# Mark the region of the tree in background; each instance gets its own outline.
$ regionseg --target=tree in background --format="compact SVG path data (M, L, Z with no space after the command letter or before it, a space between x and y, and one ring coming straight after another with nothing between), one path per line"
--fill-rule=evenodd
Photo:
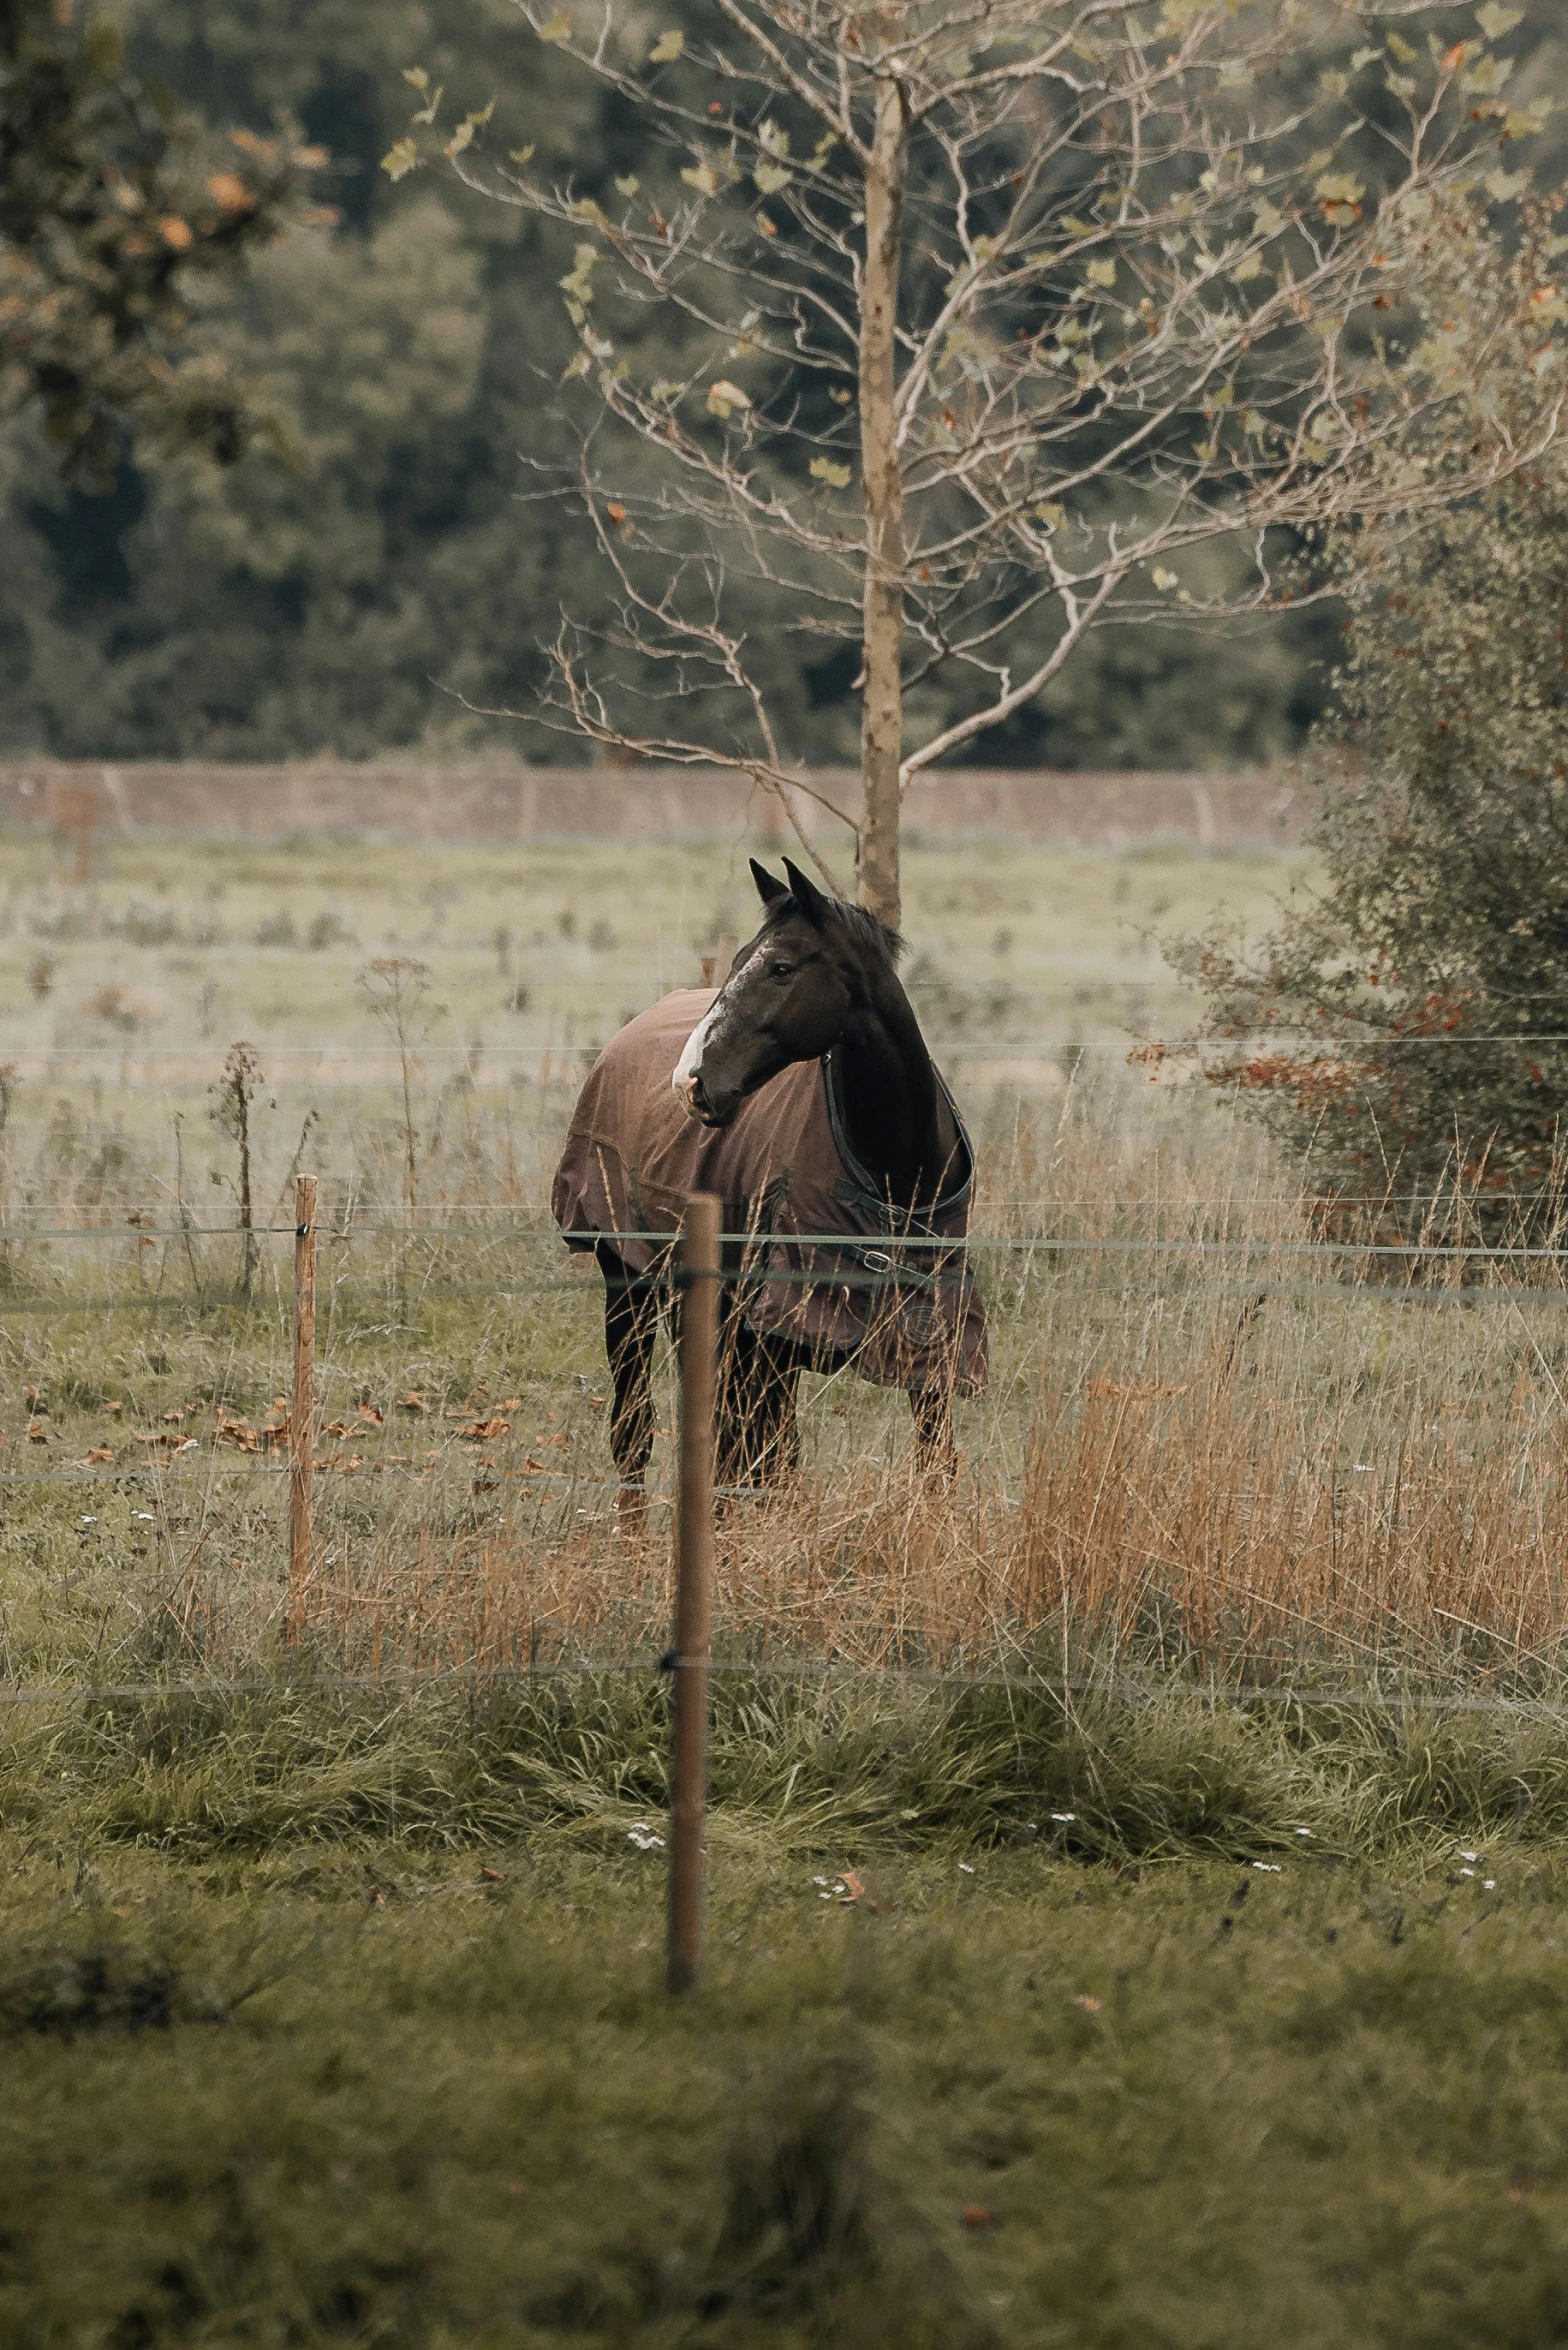
M1430 517L1412 531L1384 523L1344 551L1354 614L1340 695L1343 738L1319 752L1321 886L1290 901L1276 930L1251 947L1225 936L1185 944L1178 959L1210 999L1203 1037L1208 1075L1310 1165L1314 1192L1364 1209L1391 1232L1418 1228L1441 1196L1463 1201L1487 1231L1519 1228L1544 1201L1560 1213L1568 1088L1568 462L1558 453L1464 510Z
M420 68L417 121L471 187L575 232L574 266L561 282L579 346L566 374L589 389L575 488L616 584L606 661L569 618L554 642L555 705L582 735L647 757L717 761L782 794L792 763L753 654L760 591L771 628L851 647L858 663L864 802L855 842L861 901L897 923L901 798L916 773L971 746L1043 692L1096 626L1151 624L1175 603L1213 623L1275 604L1277 551L1321 524L1404 514L1499 479L1547 445L1563 393L1555 331L1565 308L1544 295L1541 217L1506 251L1486 216L1527 186L1496 158L1545 119L1504 99L1509 65L1480 37L1421 48L1400 32L1326 56L1315 88L1284 72L1341 12L1300 0L1258 0L1246 11L1204 0L994 0L982 11L902 0L716 0L699 37L520 1L541 41L572 57L663 141L660 167L618 179L613 205L484 149L494 101L440 132L441 95ZM401 177L426 151L411 133L384 160ZM1488 1L1482 33L1508 31L1520 13ZM1240 544L1240 576L1211 558Z
M120 30L104 17L78 17L72 0L0 0L0 416L39 406L46 436L68 478L105 488L132 433L165 448L198 446L225 464L235 462L260 428L278 435L278 418L237 380L211 345L193 346L190 331L204 281L232 276L251 252L272 242L298 212L306 174L326 156L242 131L216 148L161 90L127 71Z
M394 185L376 162L410 125L405 65L420 58L436 85L500 103L481 139L536 150L532 167L615 212L618 181L663 167L651 126L499 0L112 0L133 75L168 87L182 113L266 138L286 119L333 159L315 178L342 216L339 225L289 231L241 272L203 277L181 359L210 348L289 424L311 470L295 475L261 445L229 467L133 438L107 496L64 483L34 400L0 434L0 747L9 756L265 759L316 754L592 758L593 745L542 725L537 700L563 601L593 629L612 621L614 572L593 562L590 526L558 502L518 504L532 465L566 462L574 444L549 395L579 347L557 281L571 273L582 228L480 201L446 172ZM1173 592L1160 598L1165 618L1093 631L1045 689L982 739L988 764L1231 769L1294 751L1321 704L1338 608L1306 602L1207 633ZM769 590L733 572L728 587L782 740L802 761L850 766L858 756L857 644L779 630ZM1560 0L1525 0L1508 100L1520 112L1568 74ZM676 314L646 310L636 354L653 379L685 371ZM1181 565L1198 608L1237 565L1222 543ZM966 711L958 672L913 688L919 723ZM1544 187L1568 157L1568 111L1551 119L1530 153ZM1303 44L1281 73L1306 102L1324 59ZM625 442L617 467L659 459ZM1477 28L1455 11L1452 38Z

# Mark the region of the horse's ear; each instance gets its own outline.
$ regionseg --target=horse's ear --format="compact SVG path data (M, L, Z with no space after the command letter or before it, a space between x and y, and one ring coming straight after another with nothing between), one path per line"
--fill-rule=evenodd
M784 861L790 894L803 914L819 925L825 920L832 902L787 856Z
M751 858L750 867L760 897L764 905L771 905L790 896L789 886L772 875L756 858Z

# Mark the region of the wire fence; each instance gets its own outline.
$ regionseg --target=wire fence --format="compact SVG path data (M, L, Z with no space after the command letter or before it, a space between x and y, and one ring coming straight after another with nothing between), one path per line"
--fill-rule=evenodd
M911 1692L994 1690L1015 1697L1045 1698L1067 1708L1085 1701L1142 1707L1153 1705L1283 1709L1298 1713L1344 1710L1415 1717L1465 1714L1557 1723L1568 1722L1568 1704L1550 1696L1390 1685L1372 1687L1319 1683L1247 1683L1109 1673L1066 1677L1039 1672L890 1668L809 1657L781 1662L709 1657L703 1665L708 1674L766 1685L877 1686ZM0 1686L0 1708L206 1700L218 1697L302 1697L338 1692L402 1693L414 1697L457 1691L619 1678L646 1680L668 1674L680 1660L669 1651L634 1656L600 1656L450 1667L424 1672L394 1666L372 1673L277 1672L267 1677L210 1675L151 1681Z

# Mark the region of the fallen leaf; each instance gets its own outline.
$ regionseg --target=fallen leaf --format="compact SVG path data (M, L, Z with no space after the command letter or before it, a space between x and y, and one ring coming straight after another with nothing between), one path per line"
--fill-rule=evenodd
M423 1414L429 1411L429 1400L426 1394L416 1391L409 1391L406 1397L400 1400L395 1408L401 1411L416 1414Z
M1087 1994L1075 1995L1072 2003L1089 2013L1100 2013L1101 2003L1095 1996Z
M37 1421L28 1423L26 1434L29 1441L36 1444L46 1444L49 1440L49 1432ZM162 1441L155 1437L146 1441Z
M347 1423L341 1420L336 1420L325 1425L322 1433L335 1438L341 1437L348 1432Z
M380 1409L372 1404L361 1402L357 1407L356 1415L359 1422L368 1426L379 1427L384 1424L384 1418Z
M472 1425L457 1432L463 1441L488 1441L511 1433L511 1423L498 1417L493 1419L475 1421Z
M515 1396L508 1399L504 1399L498 1407L501 1412L512 1412L520 1409L522 1401L520 1397Z
M543 1446L558 1449L566 1449L569 1445L569 1435L563 1431L557 1431L548 1434L540 1439Z
M81 1465L86 1466L112 1464L117 1457L113 1448L103 1447L94 1447L83 1457Z
M971 2233L987 2232L997 2224L995 2214L986 2206L975 2202L962 2207L960 2213L961 2224Z
M123 1404L121 1400L108 1401L104 1406L105 1411L111 1414L119 1414L123 1409Z
M843 1893L841 1905L853 1905L863 1898L865 1889L857 1874L851 1869L846 1869L842 1875Z

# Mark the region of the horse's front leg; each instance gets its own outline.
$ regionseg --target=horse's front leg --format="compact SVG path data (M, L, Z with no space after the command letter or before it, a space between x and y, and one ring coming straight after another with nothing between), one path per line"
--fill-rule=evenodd
M651 1390L651 1369L658 1324L659 1294L657 1283L634 1273L608 1244L600 1242L596 1254L605 1285L605 1337L607 1361L613 1387L610 1427L611 1451L620 1478L616 1519L620 1533L639 1537L646 1531L647 1507L645 1477L654 1442L654 1415Z
M950 1387L934 1387L909 1390L909 1401L914 1424L916 1464L921 1474L951 1486L957 1475L958 1459L952 1421L952 1396Z

